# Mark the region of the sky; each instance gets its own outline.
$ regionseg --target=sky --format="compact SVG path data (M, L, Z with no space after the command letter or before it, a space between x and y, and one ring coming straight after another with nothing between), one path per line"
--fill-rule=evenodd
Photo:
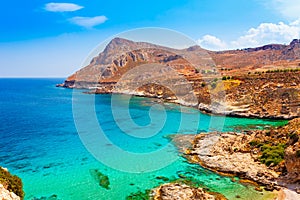
M0 77L66 77L81 68L89 54L99 43L121 32L137 28L152 27L167 28L182 33L189 37L202 47L213 50L235 49L259 46L271 43L277 43L288 44L293 38L300 38L300 0L294 0L170 0L126 0L95 0L91 1L83 0L32 0L28 1L20 0L1 0L0 11Z

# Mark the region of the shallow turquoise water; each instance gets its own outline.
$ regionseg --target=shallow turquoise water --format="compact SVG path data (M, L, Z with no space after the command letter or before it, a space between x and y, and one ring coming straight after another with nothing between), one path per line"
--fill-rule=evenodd
M114 96L114 104L111 106L111 95L88 95L81 92L62 88L56 88L55 84L64 81L61 79L0 79L0 107L1 111L0 122L1 149L0 156L0 165L9 168L11 172L16 174L22 178L27 199L46 197L56 194L58 199L124 199L130 193L152 188L163 182L155 177L160 176L176 179L179 174L194 178L197 182L214 191L220 192L230 199L234 199L235 195L239 194L243 199L259 199L264 197L252 189L215 174L196 165L190 164L179 156L175 147L164 137L171 134L191 134L215 130L228 131L235 130L240 126L252 128L263 128L267 126L276 126L286 123L282 121L275 121L211 116L202 114L197 110L167 103L158 103L151 99L121 95ZM103 189L90 173L92 169L97 169L108 176L110 181L110 189ZM115 147L129 155L125 157L121 154L116 153ZM99 127L95 127L95 118ZM130 100L128 105L126 100ZM91 155L90 150L95 156Z

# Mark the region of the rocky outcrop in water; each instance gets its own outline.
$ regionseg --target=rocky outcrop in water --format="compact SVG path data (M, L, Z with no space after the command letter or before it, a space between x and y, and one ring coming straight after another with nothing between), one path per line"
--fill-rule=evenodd
M153 197L153 200L225 200L226 198L220 196L216 197L214 195L210 194L202 189L203 188L194 188L190 186L184 184L174 183L168 183L162 185L157 188L153 189L152 192L151 196Z

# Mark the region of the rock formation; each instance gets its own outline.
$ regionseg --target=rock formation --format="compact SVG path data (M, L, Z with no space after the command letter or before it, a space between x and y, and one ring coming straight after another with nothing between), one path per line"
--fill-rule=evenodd
M267 130L261 130L251 131L247 133L222 133L216 132L194 136L179 135L174 137L173 140L188 159L193 162L198 163L204 167L217 172L236 175L244 179L248 179L265 186L267 190L279 189L279 186L284 186L299 192L300 186L299 176L300 168L299 142L300 118L296 118L288 123L286 126L275 129ZM192 147L186 144L192 141Z
M8 170L8 169L0 167L0 199L3 200L19 200L23 199L24 195L24 193L22 189L22 184L21 179L16 176L10 174Z
M19 198L15 193L9 191L5 188L4 187L1 183L0 186L0 199L3 200L20 200L20 196Z
M151 196L153 197L153 200L224 200L227 198L219 196L215 197L214 195L210 194L202 189L203 188L194 188L190 186L184 184L174 183L169 183L161 185L157 188L153 189L152 192Z

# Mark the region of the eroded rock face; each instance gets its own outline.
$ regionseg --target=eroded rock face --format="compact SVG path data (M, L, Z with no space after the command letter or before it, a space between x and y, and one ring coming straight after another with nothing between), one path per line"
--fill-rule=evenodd
M291 183L295 183L300 182L300 118L299 118L290 122L287 128L289 133L290 138L289 141L289 146L286 148L285 153L285 165L288 172L287 176L287 180Z
M169 184L164 184L157 188L152 191L152 195L154 200L215 200L216 198L212 195L206 192L201 188L194 188L184 184L172 183L167 183Z
M1 183L0 185L0 199L3 200L20 200L20 197L19 197L15 194L12 192L10 192L6 189L4 187Z
M288 181L289 179L291 183L295 183L300 181L300 157L298 152L300 151L300 145L298 141L296 144L295 142L295 146L290 146L286 149L285 154L285 163L288 173Z

